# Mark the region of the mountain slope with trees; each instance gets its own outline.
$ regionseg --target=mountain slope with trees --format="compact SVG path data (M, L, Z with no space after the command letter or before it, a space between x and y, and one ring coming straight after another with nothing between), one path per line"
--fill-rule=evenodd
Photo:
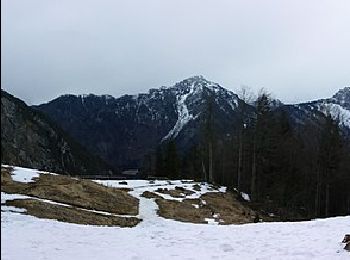
M29 107L22 101L2 90L1 91L1 162L7 164L35 168L48 171L75 175L104 174L112 174L112 167L109 166L99 158L90 154L78 143L71 138L62 130L47 118L44 114Z
M239 99L237 95L223 88L218 84L209 81L200 76L196 76L177 83L172 87L167 88L151 89L147 94L127 95L117 98L106 95L101 96L93 95L64 95L47 103L34 107L46 114L91 152L100 156L112 165L122 168L141 168L145 163L150 164L149 154L154 153L158 144L167 142L169 140L176 139L177 148L182 151L187 151L189 147L198 142L201 122L205 116L206 102L210 97L214 97L215 106L213 106L214 120L217 130L221 133L229 133L229 129L232 129L238 119L238 106L248 106Z
M66 95L35 108L44 112L65 129L90 151L101 156L115 166L129 168L134 167L141 168L144 173L152 176L176 178L191 178L227 186L238 191L250 194L252 205L290 220L346 214L350 212L350 166L349 87L342 89L331 98L297 105L285 105L278 101L272 99L268 93L262 91L255 101L250 99L246 93L240 97L203 77L197 76L180 82L169 88L151 89L149 93L123 97L116 99L110 96L84 96Z

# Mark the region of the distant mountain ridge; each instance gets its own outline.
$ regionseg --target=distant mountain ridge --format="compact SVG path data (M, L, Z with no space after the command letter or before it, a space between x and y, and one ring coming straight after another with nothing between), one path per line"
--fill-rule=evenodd
M209 99L212 98L213 106L214 123L217 130L222 135L229 134L234 130L239 119L239 113L243 107L254 118L254 106L247 104L234 93L213 82L207 80L202 76L194 76L177 83L173 86L150 89L149 92L136 95L125 95L119 98L115 98L109 95L63 95L47 103L34 107L46 114L91 152L99 156L116 167L125 168L138 168L142 166L142 162L147 154L154 151L158 144L171 139L175 139L179 149L185 151L199 140L201 123L204 118ZM273 106L288 110L295 123L303 123L308 118L317 118L329 112L335 117L341 114L340 124L350 132L349 106L350 102L349 87L346 87L335 94L332 98L293 105L284 105L278 101L273 102Z
M340 105L346 109L350 110L350 86L346 87L343 87L345 88L339 90L337 93L333 95L333 99L336 103Z
M234 93L225 89L218 84L207 80L200 76L195 76L177 83L171 87L163 87L156 89L150 89L148 93L133 95L125 95L119 98L114 98L107 95L100 96L94 95L64 95L47 103L35 107L48 115L88 149L114 165L122 168L139 167L145 155L154 150L158 143L175 137L179 148L186 150L190 145L198 140L199 123L206 105L205 99L210 95L215 96L215 109L217 125L222 131L229 131L237 117L236 109L240 104L245 105Z
M29 107L22 101L2 90L1 91L1 162L7 164L34 168L61 173L68 173L73 175L106 174L112 173L112 168L96 156L92 155L88 152L79 144L73 140L63 131L48 119L44 114Z
M293 107L294 111L295 112L291 112L293 117L298 117L298 114L304 114L304 117L315 118L329 114L331 115L334 120L338 120L340 126L345 132L350 133L350 87L345 87L334 94L332 98L324 99L317 100L299 104L289 105L289 107ZM303 116L300 117L296 120L302 120Z

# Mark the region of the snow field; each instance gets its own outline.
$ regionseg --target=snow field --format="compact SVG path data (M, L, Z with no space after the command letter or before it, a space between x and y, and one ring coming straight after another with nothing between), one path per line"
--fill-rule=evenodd
M104 227L99 227L64 223L20 214L2 205L1 224L1 259L99 259L128 259L132 260L145 259L155 260L172 259L267 259L288 259L292 260L305 259L319 259L323 260L350 259L349 253L343 250L341 242L345 233L349 233L350 227L350 216L316 220L308 222L278 223L262 223L239 225L213 225L184 223L158 217L156 213L157 206L153 199L144 198L139 196L146 190L153 191L160 187L174 188L176 186L183 186L190 190L193 184L183 184L179 181L174 181L170 184L166 181L156 181L152 184L145 180L129 180L127 185L119 185L118 181L96 181L105 185L121 187L130 187L135 189L129 193L140 199L140 212L139 216L144 220L134 228ZM1 193L2 204L6 199L16 198L18 196ZM201 191L191 195L197 197L208 191L207 185L203 185ZM219 189L224 192L224 187Z

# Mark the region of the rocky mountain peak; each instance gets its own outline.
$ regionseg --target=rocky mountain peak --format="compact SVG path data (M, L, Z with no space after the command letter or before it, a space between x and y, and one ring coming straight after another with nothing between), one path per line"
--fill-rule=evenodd
M175 84L173 88L177 90L183 91L184 90L187 92L191 88L195 90L195 92L197 92L202 90L205 88L212 89L212 90L221 88L220 87L218 83L216 83L212 82L206 79L201 75L196 75L181 81Z
M350 86L346 87L343 87L345 88L339 90L336 94L333 95L333 99L335 99L336 103L337 103L347 109L350 109Z

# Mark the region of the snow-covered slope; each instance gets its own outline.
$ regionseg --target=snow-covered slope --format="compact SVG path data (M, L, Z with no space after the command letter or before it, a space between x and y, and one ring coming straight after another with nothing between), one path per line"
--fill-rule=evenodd
M339 125L350 129L350 108L349 110L339 104L330 103L324 102L326 103L321 103L317 108L325 114L330 114L334 120L338 120L339 121Z
M140 198L140 217L144 219L140 224L133 228L101 227L70 224L44 219L40 219L30 216L21 214L23 210L1 205L1 259L25 259L29 260L52 259L148 259L152 260L175 259L266 259L308 259L326 260L331 259L349 259L349 253L343 250L343 246L340 242L350 227L350 217L340 217L296 223L264 223L222 226L216 225L184 223L158 217L156 213L157 206L153 199L147 199L139 196L146 190L153 191L159 187L167 187L182 186L188 188L192 185L187 182L173 181L169 185L168 181L156 181L152 183L145 180L133 180L128 182L127 187L133 188L132 195ZM27 175L31 170L17 169L17 178L24 179L35 177ZM7 199L21 198L20 196L1 193L2 204ZM97 181L109 186L121 186L118 181ZM207 186L203 185L201 191L191 195L195 197L207 191ZM222 187L219 192L226 190Z

